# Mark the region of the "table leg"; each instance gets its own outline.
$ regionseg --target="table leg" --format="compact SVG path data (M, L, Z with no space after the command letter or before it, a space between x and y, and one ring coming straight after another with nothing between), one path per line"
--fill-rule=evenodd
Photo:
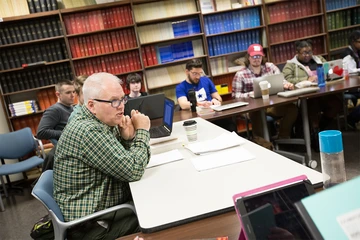
M266 116L265 109L261 109L260 111L262 124L263 125L264 139L268 141L270 141L269 133L268 129Z
M316 168L317 164L317 162L313 160L312 159L311 143L310 136L310 131L308 115L307 100L306 98L302 98L301 101L302 118L303 124L303 130L305 143L306 151L308 159L307 165L312 168Z

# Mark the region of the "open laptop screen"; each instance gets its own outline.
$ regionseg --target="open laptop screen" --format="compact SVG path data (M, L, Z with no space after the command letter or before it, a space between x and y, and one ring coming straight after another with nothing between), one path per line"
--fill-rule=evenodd
M172 128L173 123L174 107L174 103L171 99L165 98L164 110L163 123L170 131Z

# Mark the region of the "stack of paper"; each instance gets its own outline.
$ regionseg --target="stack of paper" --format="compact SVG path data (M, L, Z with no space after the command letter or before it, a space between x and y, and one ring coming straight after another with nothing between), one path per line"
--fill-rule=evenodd
M179 150L177 149L170 151L159 154L152 155L148 164L146 168L149 168L164 164L183 159L183 157Z

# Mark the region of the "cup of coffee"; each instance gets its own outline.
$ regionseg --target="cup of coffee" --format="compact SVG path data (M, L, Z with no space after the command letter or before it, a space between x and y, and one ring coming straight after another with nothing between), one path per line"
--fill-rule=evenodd
M267 81L263 81L259 83L259 84L261 91L263 100L265 100L269 99L269 89L271 86L271 84Z
M194 120L188 120L183 123L183 125L185 129L188 141L190 142L198 140L197 139L197 122Z

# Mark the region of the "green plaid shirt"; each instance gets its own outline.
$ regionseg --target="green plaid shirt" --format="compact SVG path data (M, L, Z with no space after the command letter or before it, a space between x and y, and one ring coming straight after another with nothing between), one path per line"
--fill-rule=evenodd
M113 206L129 201L131 196L128 182L140 180L144 172L150 157L150 151L149 144L150 136L148 131L140 129L136 131L136 137L131 141L126 141L121 138L118 127L110 127L99 120L84 106L83 106L72 121L66 126L57 145L54 167L54 198L59 205L66 221L70 221Z

